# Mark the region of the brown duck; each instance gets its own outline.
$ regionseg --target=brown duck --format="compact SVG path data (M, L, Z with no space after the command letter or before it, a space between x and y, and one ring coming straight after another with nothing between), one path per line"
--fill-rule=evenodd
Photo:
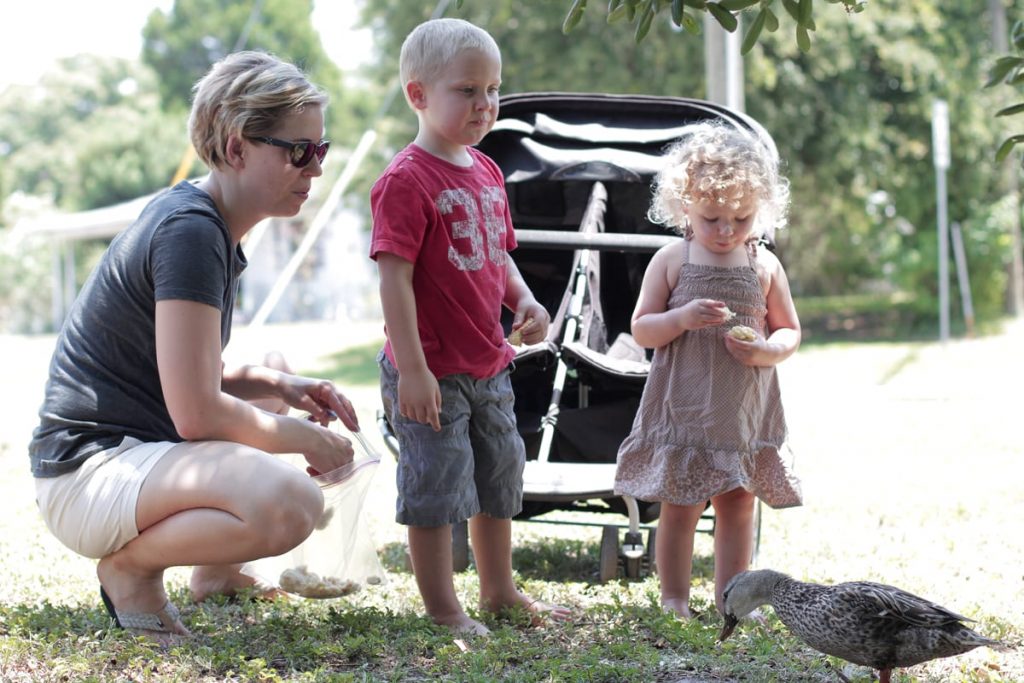
M970 620L943 607L892 586L869 582L850 582L833 585L822 585L797 581L782 573L765 569L740 573L729 581L723 595L723 612L726 620L718 640L727 639L741 618L763 604L770 604L779 618L793 634L818 651L879 670L879 683L890 683L892 669L912 666L929 660L957 655L981 646L1005 650L1004 644L976 633L962 623Z

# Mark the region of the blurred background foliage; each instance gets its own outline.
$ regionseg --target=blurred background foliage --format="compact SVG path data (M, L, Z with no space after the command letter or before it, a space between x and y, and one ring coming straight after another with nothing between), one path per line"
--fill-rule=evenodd
M1013 229L1019 224L1019 204L994 155L1006 132L994 116L1019 89L984 88L989 70L1000 55L993 48L992 21L983 3L934 3L929 0L876 0L863 10L863 2L814 2L810 50L799 42L780 2L723 0L723 7L746 6L739 31L764 8L774 6L782 21L778 31L762 30L744 58L746 110L774 137L794 188L790 227L779 234L779 254L785 262L802 312L822 311L820 320L883 317L903 332L934 328L937 306L935 175L931 147L931 107L936 98L948 101L951 126L949 217L962 227L978 321L994 320L1007 312ZM256 21L251 2L222 3L217 0L176 0L169 12L154 11L144 29L144 47L138 63L82 56L65 62L36 88L11 87L0 93L0 229L9 228L24 211L50 205L67 212L105 206L151 192L169 183L187 146L185 123L192 84L221 56L239 47L264 49L299 64L333 96L327 123L333 158L321 183L330 183L365 129L373 126L380 136L344 199L366 215L368 186L394 153L414 137L416 120L397 91L397 57L403 37L437 8L434 0L380 0L360 2L361 24L373 30L373 53L359 71L343 70L329 60L310 17L313 0L262 0ZM503 93L553 90L705 97L704 40L673 22L671 2L658 0L642 40L637 42L637 18L609 23L609 3L579 8L577 1L464 0L450 5L445 15L462 17L489 30L503 49ZM49 269L48 258L18 260L0 252L0 324L25 328L22 318L1 311L20 310L11 274L27 268ZM36 283L27 295L45 297L45 277L24 275L19 280ZM80 250L79 274L87 273L96 250ZM694 17L708 9L696 1L684 4ZM562 28L575 7L579 12L568 34ZM1021 10L1009 5L1004 9L1012 24ZM954 277L952 297L956 322L959 298Z

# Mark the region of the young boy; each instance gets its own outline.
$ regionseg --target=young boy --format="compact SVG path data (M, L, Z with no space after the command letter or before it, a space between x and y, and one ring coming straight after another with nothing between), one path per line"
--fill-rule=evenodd
M397 521L407 526L413 569L427 613L435 622L462 633L487 635L488 628L465 613L454 590L450 525L468 519L480 585L480 608L494 612L516 606L560 620L570 616L566 609L533 600L516 589L511 567L511 518L521 510L524 445L517 431L508 369L515 351L506 343L500 321L502 304L514 312L513 329L522 333L524 343L537 343L545 337L550 316L534 297L508 253L516 246L502 175L495 162L473 148L493 127L498 111L501 59L497 44L487 32L461 19L434 19L410 32L401 49L400 73L406 98L419 120L417 138L395 157L371 190L373 225L370 256L377 261L387 340L380 357L382 402L399 441Z

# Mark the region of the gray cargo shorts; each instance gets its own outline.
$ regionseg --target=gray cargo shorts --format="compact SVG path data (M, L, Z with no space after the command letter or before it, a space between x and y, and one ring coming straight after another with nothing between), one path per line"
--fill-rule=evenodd
M400 524L421 527L436 527L461 522L481 512L493 518L510 519L521 511L525 447L517 429L509 368L492 377L479 380L464 374L447 376L439 380L442 402L440 417L441 431L401 416L398 410L398 372L382 352L378 357L381 373L381 394L385 412L399 443L396 520Z

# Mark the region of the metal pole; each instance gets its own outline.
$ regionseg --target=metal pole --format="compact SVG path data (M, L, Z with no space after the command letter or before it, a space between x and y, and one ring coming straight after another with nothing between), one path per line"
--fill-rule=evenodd
M962 307L967 335L970 337L974 337L974 314L967 262L960 224L954 221L951 225L951 236L961 298Z
M947 207L946 173L944 169L937 169L936 178L936 186L938 209L938 273L939 305L939 338L941 342L946 342L949 338L949 260L948 247L949 241Z
M740 112L745 109L744 94L743 58L740 52L740 33L742 28L738 26L735 32L728 32L707 12L704 17L705 89L705 97L710 101L721 104Z
M933 156L936 173L938 260L939 322L939 340L944 343L949 340L949 239L947 205L946 171L950 165L948 108L945 100L936 100L933 104L932 120Z

